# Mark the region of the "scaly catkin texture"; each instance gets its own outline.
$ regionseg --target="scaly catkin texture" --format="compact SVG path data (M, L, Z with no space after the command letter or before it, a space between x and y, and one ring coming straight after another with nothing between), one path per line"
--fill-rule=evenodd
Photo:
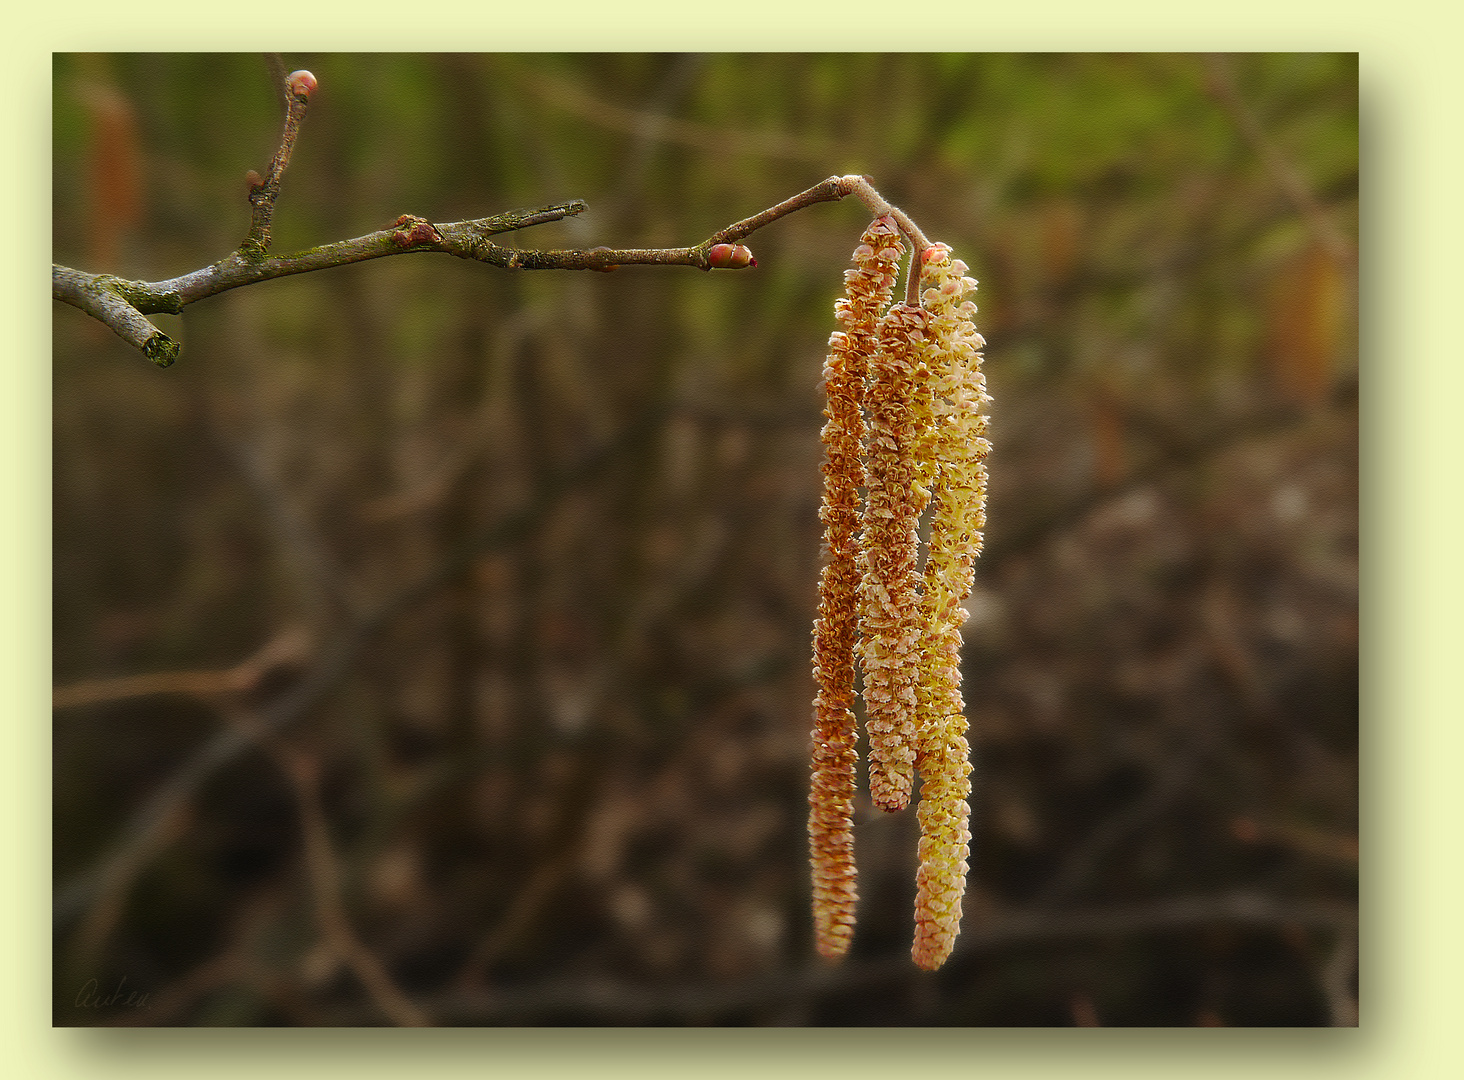
M963 262L951 260L948 246L938 243L922 253L922 299L930 320L919 352L928 376L930 416L919 457L935 463L930 541L923 576L921 611L925 644L920 660L918 703L917 767L921 777L919 867L917 875L916 930L912 956L918 966L931 971L948 959L958 932L969 856L969 750L960 681L961 628L969 614L960 606L970 594L985 521L988 398L980 366L983 341L971 321L977 307L964 297L976 287Z
M924 438L922 417L929 413L923 368L916 353L924 339L928 315L920 308L901 303L893 305L879 324L878 344L866 389L869 429L867 463L868 498L863 531L861 651L869 751L869 781L872 800L882 810L897 811L909 804L915 761L917 687L922 634L918 590L919 519L928 502L928 470L916 456Z
M891 295L902 249L894 223L886 216L871 223L853 254L854 269L846 271L846 296L836 302L836 318L843 329L832 334L824 374L828 403L822 439L826 448L822 516L829 559L821 574L818 616L814 624L814 673L818 688L815 700L809 830L813 879L813 906L816 948L831 959L845 954L852 938L857 895L852 830L853 798L857 781L857 731L854 713L854 656L858 632L860 489L864 482L862 401L870 358L875 350L875 324Z

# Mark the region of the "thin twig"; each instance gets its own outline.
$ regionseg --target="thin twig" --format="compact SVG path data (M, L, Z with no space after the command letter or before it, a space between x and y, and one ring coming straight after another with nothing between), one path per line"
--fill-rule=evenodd
M515 943L531 927L542 906L575 868L579 852L573 846L566 851L539 866L514 897L505 913L477 943L454 981L459 986L466 989L478 985L506 949Z
M216 670L154 672L113 678L87 680L55 688L53 692L53 710L59 710L150 696L171 695L211 698L219 695L244 693L256 687L274 670L301 664L310 654L310 639L302 628L292 627L273 638L254 655L231 668Z
M353 971L379 1009L397 1026L424 1027L430 1024L428 1016L401 991L374 953L366 947L352 928L341 894L340 870L321 803L318 785L318 762L306 752L286 746L280 739L269 739L268 743L272 756L290 781L300 810L302 838L320 930L335 955Z
M289 108L290 96L286 83L288 69L281 54L277 53L265 53L264 58L281 107L282 113L287 113Z
M1301 214L1316 237L1334 261L1345 270L1354 269L1356 261L1356 251L1325 211L1298 170L1285 158L1265 133L1256 117L1239 94L1227 56L1211 54L1206 57L1208 84L1211 92L1270 170L1276 181Z
M839 150L833 144L815 142L774 131L762 132L707 126L662 113L626 108L603 101L568 83L527 68L515 66L511 73L516 82L546 102L601 127L647 140L679 144L717 155L720 160L735 155L754 155L803 162L827 161Z
M146 866L187 830L192 814L192 808L187 797L171 801L156 820L154 827L134 844L99 869L85 911L85 917L68 951L75 967L86 967L94 964L104 945L121 919L134 882Z
M295 143L308 106L309 89L315 84L312 75L307 86L292 77L285 86L287 104L283 131L280 144L262 181L254 174L250 173L249 201L252 209L249 233L239 253L246 258L262 258L268 251L271 241L271 222L283 175L289 164Z

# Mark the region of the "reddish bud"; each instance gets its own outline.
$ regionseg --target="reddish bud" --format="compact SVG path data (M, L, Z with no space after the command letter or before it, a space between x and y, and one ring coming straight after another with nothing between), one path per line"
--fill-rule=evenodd
M393 239L396 244L403 248L425 243L440 243L443 237L432 224L424 219L411 214L404 214L397 219L398 230L393 233ZM408 225L412 226L408 231L401 231Z
M263 178L256 171L251 169L246 174L246 184L248 189L252 192L262 187L264 183Z
M287 78L287 89L293 97L308 99L317 87L318 83L316 78L310 71L302 69L292 72Z
M758 265L749 248L743 245L717 244L710 248L707 256L710 266L716 268L741 268Z

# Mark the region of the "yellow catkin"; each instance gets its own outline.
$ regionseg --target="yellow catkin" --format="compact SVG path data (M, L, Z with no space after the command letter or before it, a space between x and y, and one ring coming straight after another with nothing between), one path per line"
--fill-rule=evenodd
M934 466L933 507L920 610L924 642L919 664L917 767L921 778L919 862L913 959L922 969L935 970L950 956L959 927L969 852L969 749L960 680L961 628L969 614L961 606L970 594L985 521L988 395L980 368L983 341L971 321L977 307L964 297L977 287L963 262L951 259L949 247L938 243L921 254L922 301L930 319L918 353L928 375L926 404L930 410L918 456Z
M842 329L832 334L824 374L828 403L822 438L826 449L822 516L829 559L821 574L818 616L814 624L814 674L818 689L815 700L809 825L816 948L826 957L836 958L846 953L852 937L857 896L852 831L853 798L857 781L857 732L854 714L854 657L857 641L861 502L858 489L864 484L862 399L870 358L875 350L875 328L881 312L890 298L902 250L894 223L887 217L873 221L853 254L854 269L846 272L846 296L836 302L836 317Z
M908 804L914 775L918 668L921 643L918 587L919 519L928 501L927 478L916 453L924 438L919 417L929 409L918 404L926 391L916 353L924 338L927 315L922 309L901 303L893 305L879 324L879 341L865 392L869 427L867 462L868 495L863 534L861 652L869 752L869 784L873 803L883 811L899 811Z

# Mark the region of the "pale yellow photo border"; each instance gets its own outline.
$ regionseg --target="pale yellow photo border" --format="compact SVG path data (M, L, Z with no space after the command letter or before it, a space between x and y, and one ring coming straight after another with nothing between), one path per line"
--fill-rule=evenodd
M14 1077L184 1078L407 1077L967 1077L1211 1077L1442 1077L1461 1056L1461 802L1460 568L1461 350L1451 316L1459 288L1462 67L1456 55L1464 18L1444 4L1240 0L1201 8L1132 0L917 5L749 0L709 5L569 0L504 8L490 3L216 5L66 1L11 9L4 79L6 249L0 402L0 538L0 687L4 721L0 806L6 869L0 905L0 1060ZM541 1031L276 1031L52 1029L50 973L50 302L41 289L50 239L51 51L278 49L292 50L1118 50L1352 50L1361 53L1362 231L1362 639L1363 921L1360 1031L1163 1030Z

